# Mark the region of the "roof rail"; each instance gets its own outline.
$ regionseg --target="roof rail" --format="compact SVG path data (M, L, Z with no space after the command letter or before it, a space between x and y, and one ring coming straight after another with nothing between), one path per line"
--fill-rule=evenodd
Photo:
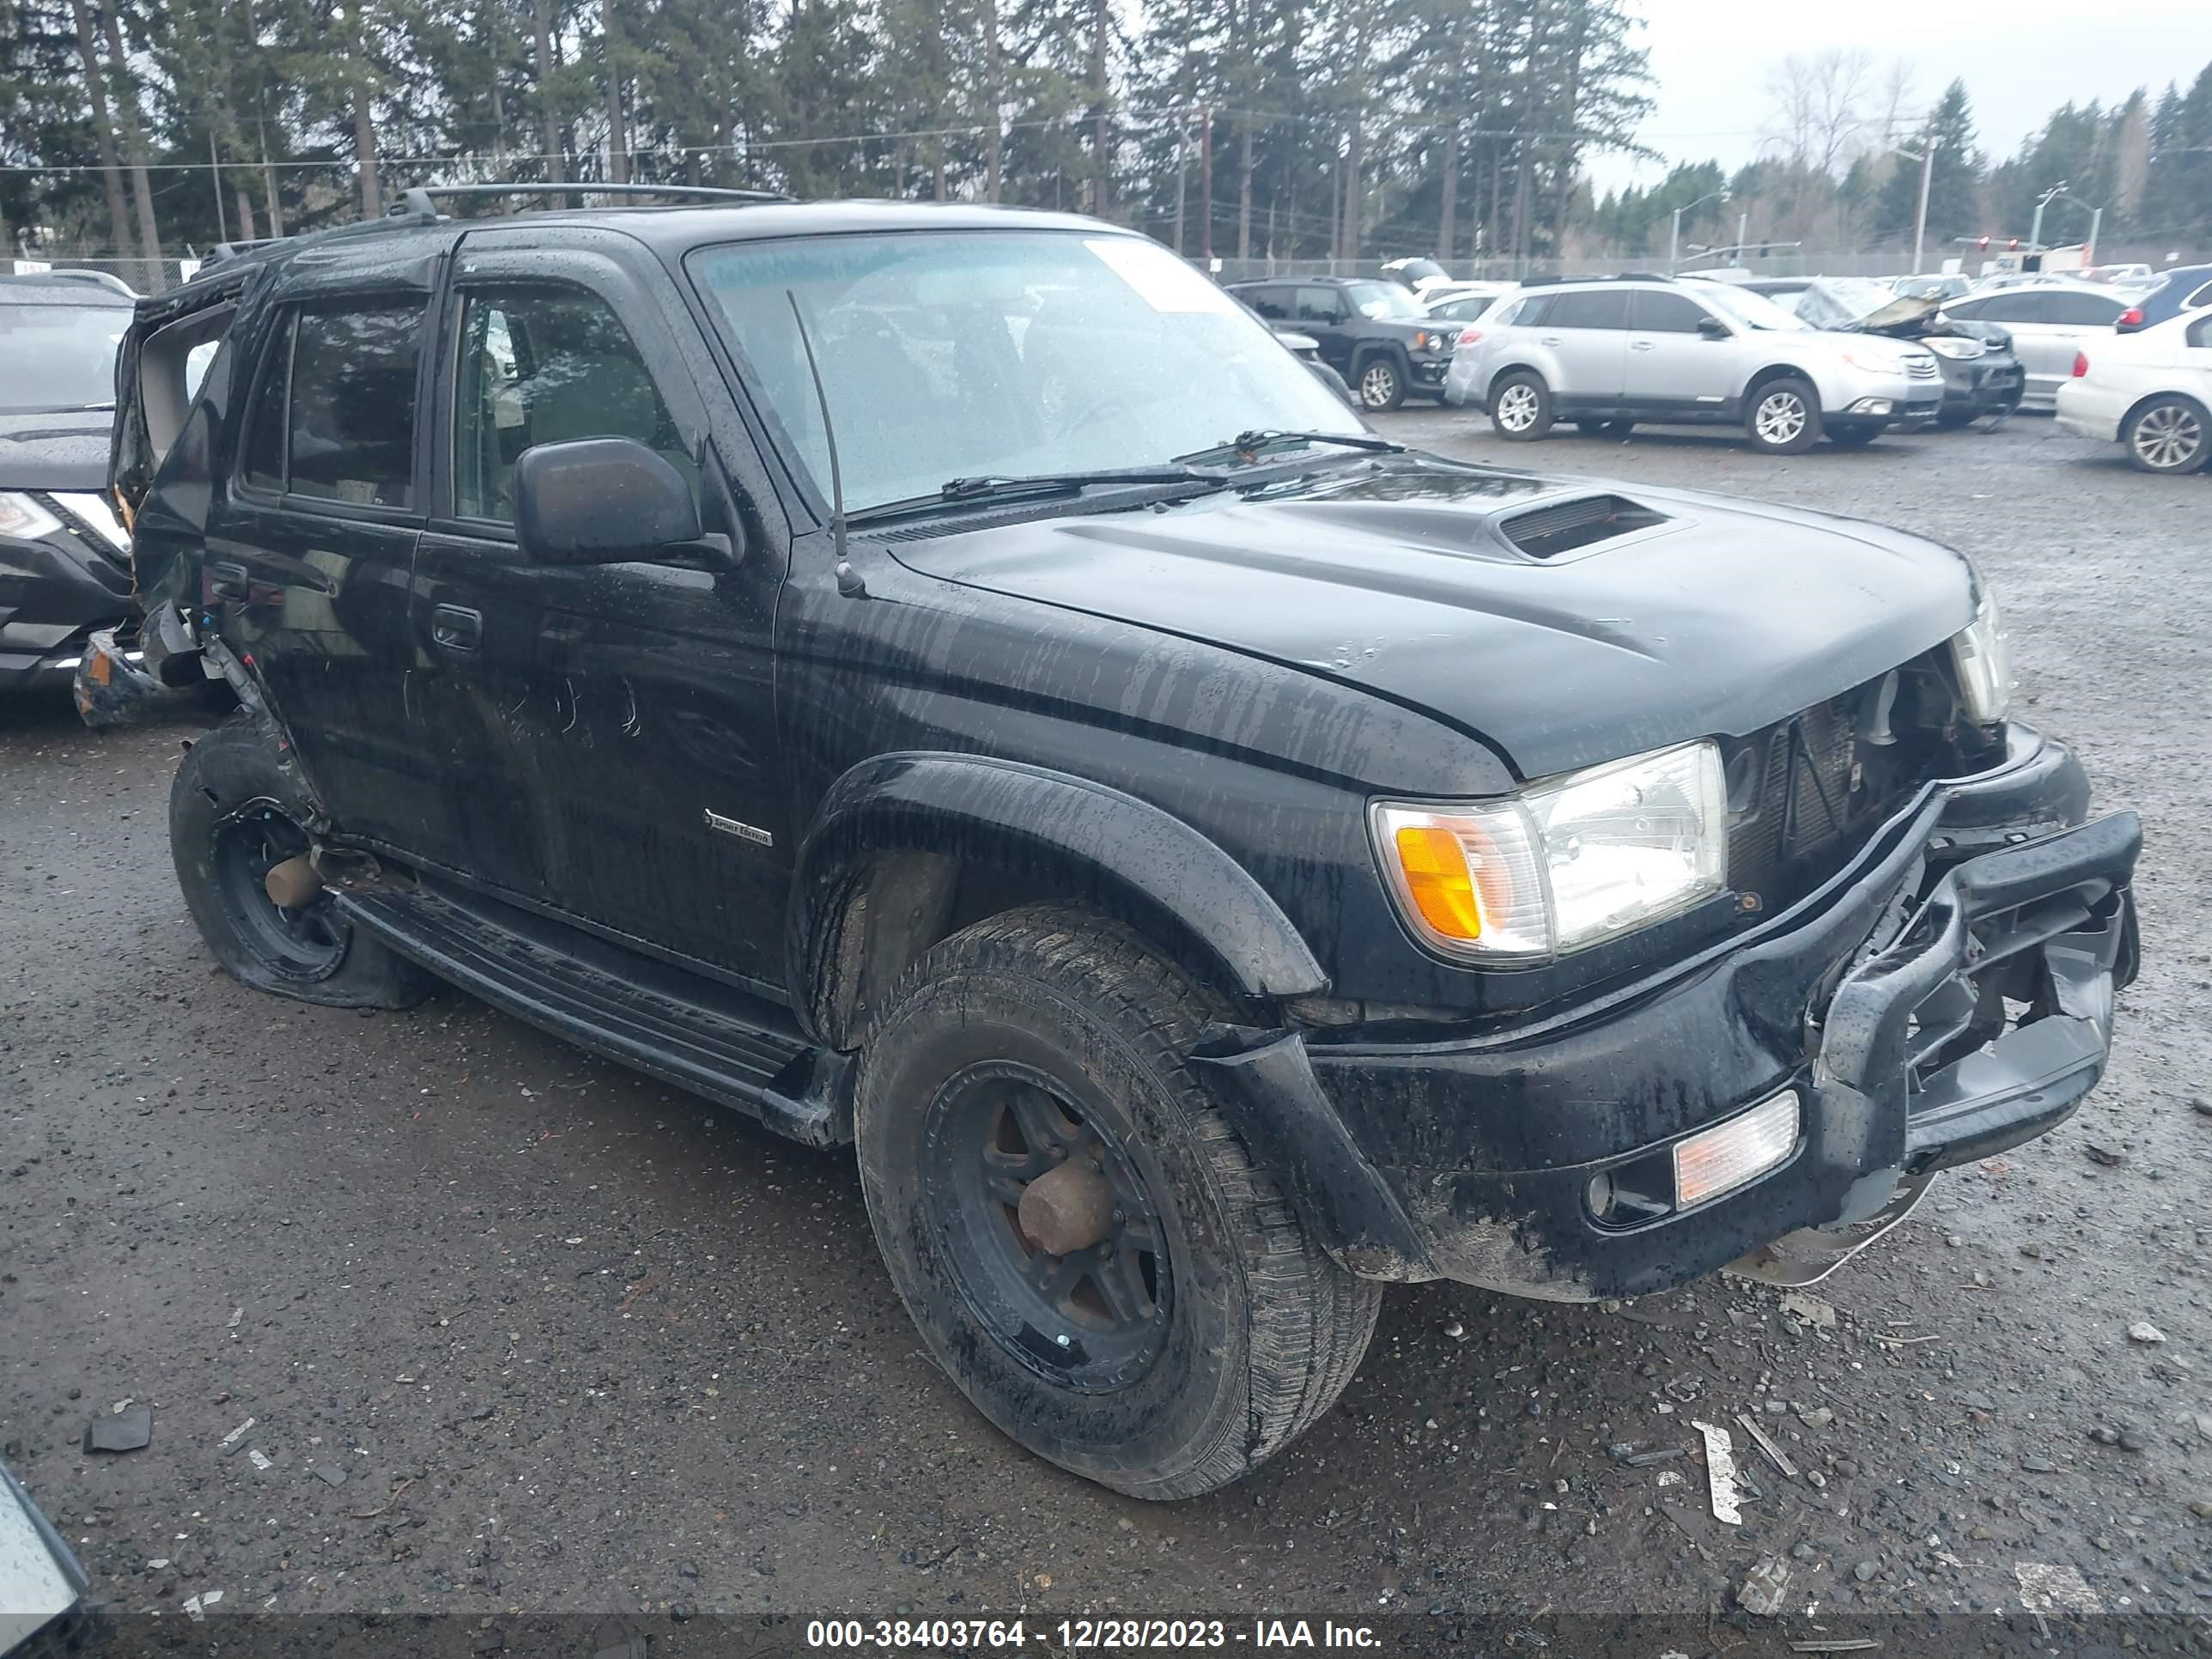
M128 283L114 273L97 270L77 268L61 268L46 271L21 273L10 280L27 280L39 282L88 283L134 300L139 296Z
M1520 279L1522 287L1544 287L1627 281L1674 282L1675 278L1667 273L1639 270L1628 270L1614 273L1566 276L1550 274L1532 275Z
M436 215L435 198L445 197L471 197L608 195L672 197L714 202L759 204L788 202L793 198L775 192L693 185L572 181L416 186L404 191L392 212Z

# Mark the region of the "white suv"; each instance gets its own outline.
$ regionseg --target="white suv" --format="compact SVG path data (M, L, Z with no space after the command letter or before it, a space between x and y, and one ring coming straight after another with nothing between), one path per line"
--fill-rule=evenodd
M1637 422L1741 424L1753 449L1773 454L1800 453L1824 435L1841 447L1865 443L1891 428L1933 422L1942 396L1939 364L1925 348L1868 335L1814 330L1765 296L1725 284L1653 276L1559 281L1537 288L1461 332L1445 386L1446 402L1480 407L1507 440L1534 440L1565 419L1588 433L1621 434Z

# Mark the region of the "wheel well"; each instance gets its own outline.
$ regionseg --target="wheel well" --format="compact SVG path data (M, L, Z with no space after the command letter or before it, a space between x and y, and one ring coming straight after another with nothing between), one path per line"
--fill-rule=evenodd
M2120 419L2119 428L2124 434L2128 425L2148 405L2162 399L2172 399L2189 404L2196 407L2209 419L2212 419L2212 410L2209 410L2203 401L2186 393L2169 389L2163 389L2146 394L2128 408Z
M821 944L811 963L804 965L805 1007L816 1030L832 1048L858 1048L872 1019L906 970L939 942L991 916L1030 904L1050 902L1080 906L1131 925L1157 949L1232 1003L1239 1002L1212 955L1171 916L1092 872L1024 871L985 859L963 859L934 852L896 851L864 854L848 870L820 929Z
M1494 401L1499 389L1506 380L1516 374L1526 374L1533 376L1548 390L1548 385L1540 372L1531 365L1524 363L1514 363L1499 369L1492 378L1486 389L1489 400Z
M1763 386L1777 379L1788 378L1796 380L1809 385L1813 384L1809 376L1798 368L1787 364L1770 364L1753 374L1747 382L1744 395L1747 402Z

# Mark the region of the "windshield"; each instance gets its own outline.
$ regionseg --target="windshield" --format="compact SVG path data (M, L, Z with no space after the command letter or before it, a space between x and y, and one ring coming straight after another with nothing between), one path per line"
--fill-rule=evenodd
M1369 280L1345 283L1344 290L1350 303L1361 314L1373 320L1396 318L1419 319L1425 314L1420 304L1409 290L1395 283Z
M1765 295L1723 283L1700 283L1701 297L1735 320L1753 329L1782 331L1807 331L1808 325Z
M1899 295L1885 285L1867 278L1825 279L1808 287L1793 309L1797 316L1818 328L1836 328L1859 321L1898 301Z
M1133 236L987 230L821 236L700 249L689 262L824 500L830 493L829 452L790 298L801 307L834 423L847 506L852 511L936 494L948 481L1158 465L1259 429L1298 429L1358 435L1365 428L1243 306L1160 246Z
M131 313L126 308L38 305L0 305L0 413L100 407L112 404L117 349Z

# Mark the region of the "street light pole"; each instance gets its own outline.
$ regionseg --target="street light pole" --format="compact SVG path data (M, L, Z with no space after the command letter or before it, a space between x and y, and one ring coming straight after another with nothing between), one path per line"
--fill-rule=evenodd
M1915 275L1923 270L1923 258L1934 161L1938 146L1931 137L1922 157L1923 173L1918 197L1912 267Z
M1711 201L1726 201L1729 191L1724 189L1716 192L1711 192L1672 210L1668 269L1668 274L1672 276L1677 269L1680 225L1684 215Z
M2049 203L2065 191L2067 181L2063 181L2042 192L2036 202L2029 240L2029 251L2035 253L2041 251L2040 228L2045 210Z

